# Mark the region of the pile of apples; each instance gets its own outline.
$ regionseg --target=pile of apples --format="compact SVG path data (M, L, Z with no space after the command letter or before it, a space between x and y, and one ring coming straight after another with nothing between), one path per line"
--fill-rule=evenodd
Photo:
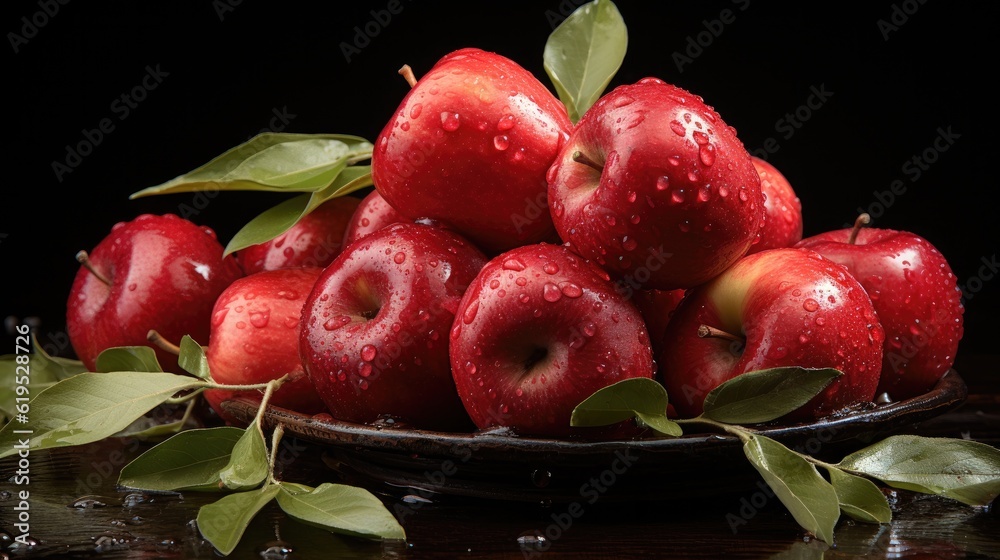
M172 215L144 215L115 227L84 261L69 295L67 324L76 355L92 369L101 349L146 343L149 329L174 342L186 334L206 344L213 379L226 384L260 383L292 373L271 401L278 406L358 423L392 421L415 428L442 430L510 428L515 434L558 437L589 433L569 426L572 409L597 390L629 377L660 380L671 395L671 416L696 416L708 391L743 372L775 367L836 368L844 374L785 421L808 421L876 400L883 392L895 401L926 393L952 365L964 326L957 280L941 253L915 233L865 228L834 230L803 240L802 205L786 178L771 165L750 155L732 127L698 95L651 77L607 92L573 125L563 104L527 70L501 55L472 48L450 52L412 86L373 145L371 194L330 200L276 239L226 257L213 231ZM232 394L217 389L205 394L215 409ZM161 365L176 371L176 358L160 348Z

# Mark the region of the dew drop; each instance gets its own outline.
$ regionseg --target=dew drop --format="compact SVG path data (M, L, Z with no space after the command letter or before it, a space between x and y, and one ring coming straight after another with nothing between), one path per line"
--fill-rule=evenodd
M720 186L719 189L719 196L723 198L724 198L728 197L729 191L729 189L725 186Z
M517 259L508 259L503 262L502 267L504 270L515 271L522 271L526 268L525 264L521 261Z
M494 137L493 142L494 147L499 151L505 151L509 146L509 140L507 135L498 135Z
M249 315L249 320L252 325L257 328L263 328L267 326L269 321L269 311L260 311L258 312L254 312Z
M695 131L692 135L694 140L699 146L703 146L708 144L709 140L708 136L703 132L699 131Z
M622 238L622 247L627 251L632 251L636 249L637 245L636 240L626 236Z
M684 202L686 196L684 188L674 189L671 193L670 201L674 204L679 204Z
M569 298L577 298L582 296L583 292L581 288L577 285L571 282L561 282L560 285L560 289L562 294Z
M810 312L814 312L819 308L819 304L816 300L811 298L807 298L803 303L803 307L806 311Z
M685 126L678 121L674 120L669 123L670 129L679 136L685 136L686 132Z
M670 180L668 176L662 176L657 179L656 184L656 188L661 191L666 190L670 187Z
M371 362L376 357L377 351L376 347L370 344L366 344L368 345L364 345L361 351L361 356L364 361Z
M463 320L465 324L469 324L474 321L479 309L479 300L474 300L466 309L463 315Z
M406 257L406 255L402 252L398 252L393 256L393 261L397 264L401 264L405 261Z
M422 104L416 103L411 107L410 114L410 119L414 119L418 118L421 113L422 109Z
M458 113L447 112L443 112L440 114L441 122L441 128L446 131L452 132L458 129L460 125L460 118Z
M132 283L127 286L129 291L134 291L137 289L137 285L136 283Z
M715 149L713 145L709 144L705 144L700 147L699 152L699 156L702 163L706 166L712 166L715 161Z
M400 129L404 132L409 130L410 129L410 125L408 121L404 121L400 126Z
M543 300L550 302L555 302L562 298L562 293L558 286L552 283L546 283L543 287Z
M546 273L551 275L559 272L559 267L556 263L550 262L543 265L543 271Z

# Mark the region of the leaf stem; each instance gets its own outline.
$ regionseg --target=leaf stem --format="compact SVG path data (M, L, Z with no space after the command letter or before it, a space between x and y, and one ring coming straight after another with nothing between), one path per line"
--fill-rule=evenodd
M279 445L284 433L283 425L278 424L273 431L271 442L271 452L269 460L269 479L273 484L277 484L280 482L274 477L276 459Z
M254 421L258 426L261 431L263 431L263 426L262 421L268 402L275 391L289 378L289 374L286 374L279 378L268 382L265 386L265 391L257 411Z
M740 426L727 424L706 418L702 416L688 419L676 419L673 421L680 425L691 424L702 424L711 426L723 432L738 437L742 443L746 443L753 435L754 431L750 429Z

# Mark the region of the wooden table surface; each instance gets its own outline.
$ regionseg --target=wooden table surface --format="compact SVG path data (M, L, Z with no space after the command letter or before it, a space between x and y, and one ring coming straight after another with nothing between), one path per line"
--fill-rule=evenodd
M894 519L890 525L875 526L842 519L837 526L835 547L807 537L779 502L755 496L756 489L697 500L635 504L595 503L568 524L564 505L537 503L509 503L434 496L428 501L404 490L371 485L392 511L407 512L401 519L409 539L407 543L377 543L338 536L288 520L275 504L262 511L248 529L232 558L821 558L1000 558L1000 512L995 508L972 508L952 501L904 492L893 493ZM11 542L18 487L13 482L17 462L10 458L0 461L0 558L36 557L83 558L219 558L210 545L201 539L193 522L199 507L219 497L205 494L151 495L120 490L114 486L121 467L149 446L130 440L111 439L84 446L32 453L30 467L30 537L37 543L29 549ZM969 398L956 410L902 431L931 436L966 437L1000 447L1000 356L960 356L956 368L969 385ZM310 483L331 481L333 473L322 461L322 449L300 440L290 443L302 452L285 469L286 479ZM539 532L557 537L542 543L531 538Z

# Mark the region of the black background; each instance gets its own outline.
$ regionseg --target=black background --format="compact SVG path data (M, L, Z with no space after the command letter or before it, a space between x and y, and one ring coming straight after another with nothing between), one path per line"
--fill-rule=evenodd
M535 2L427 2L400 0L402 10L385 25L373 23L372 10L385 10L389 1L310 3L219 0L213 3L69 2L48 18L37 1L5 3L2 24L8 39L4 55L8 118L0 243L4 279L0 315L41 318L40 338L68 356L72 350L59 346L68 291L77 268L75 251L94 247L114 224L145 212L178 212L202 205L188 193L128 201L128 194L182 174L276 123L289 132L358 134L373 141L409 87L395 72L405 62L420 76L448 51L471 45L512 57L549 86L542 64L542 51L554 20L574 7L572 0ZM839 227L855 218L859 207L878 211L877 193L899 179L907 186L874 223L879 227L909 230L926 237L946 255L962 285L979 288L967 302L966 333L960 352L993 353L1000 284L982 262L994 260L1000 242L995 170L995 93L986 86L996 68L991 26L998 16L997 3L869 2L862 8L835 3L810 3L809 9L759 1L656 3L620 0L617 4L629 29L628 55L612 86L654 75L703 96L733 126L751 151L775 137L780 148L768 159L787 175L803 202L806 236ZM285 198L274 193L220 193L189 219L214 228L225 243L248 219ZM116 126L73 171L58 180L52 166L106 117ZM124 120L111 108L116 99L140 84L150 66L168 74ZM939 130L948 129L961 136L916 178L902 166L932 146ZM813 87L833 93L789 138L778 121L807 103ZM348 62L342 50L366 25L377 32ZM675 55L689 49L692 60L679 69ZM45 22L32 36L21 18ZM736 20L720 26L716 21L727 8ZM26 37L14 53L10 32ZM292 116L286 124L272 120L276 112ZM701 39L700 53L689 45Z

